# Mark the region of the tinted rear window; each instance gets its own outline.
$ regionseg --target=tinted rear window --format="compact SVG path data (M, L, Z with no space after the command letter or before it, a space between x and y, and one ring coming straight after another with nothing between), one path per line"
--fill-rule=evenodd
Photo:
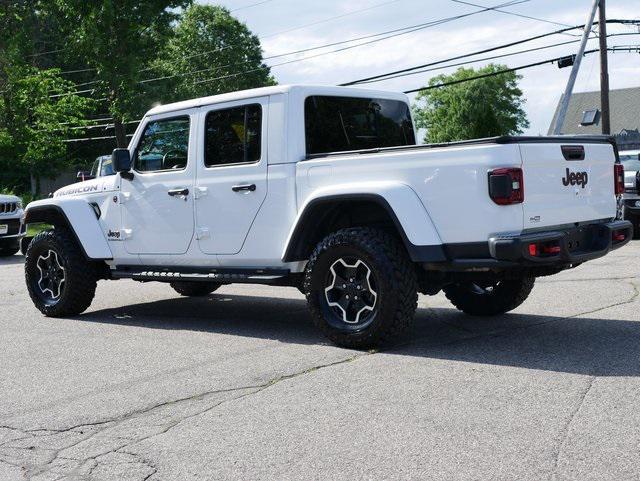
M306 149L307 155L313 154L412 145L416 144L409 107L405 102L384 99L319 96L311 96L305 100L305 117Z

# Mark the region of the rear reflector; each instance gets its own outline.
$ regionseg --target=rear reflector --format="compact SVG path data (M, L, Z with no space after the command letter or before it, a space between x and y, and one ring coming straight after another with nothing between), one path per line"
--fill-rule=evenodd
M553 242L539 243L535 243L529 244L528 248L530 256L535 257L545 257L556 256L561 253L561 248L557 241L551 241Z
M614 173L615 191L615 195L622 195L625 189L624 184L624 166L618 163L614 165Z
M614 231L612 235L612 240L615 242L621 242L625 240L626 238L626 233L623 231Z
M499 205L507 205L516 204L524 202L524 181L522 168L501 168L489 172L489 195L494 202Z

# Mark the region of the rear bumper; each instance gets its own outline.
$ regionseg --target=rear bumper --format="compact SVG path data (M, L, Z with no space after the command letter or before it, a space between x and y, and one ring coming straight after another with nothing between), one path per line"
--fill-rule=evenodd
M490 238L488 242L464 244L451 244L444 246L447 262L429 262L424 264L424 268L445 271L472 271L528 269L535 273L537 269L542 273L552 270L559 271L596 258L603 257L611 251L626 245L633 237L633 225L627 221L615 221L605 223L591 224L575 227L509 236L499 236ZM554 252L550 254L532 255L530 248L531 244L541 246L554 246ZM614 235L625 237L622 239L614 239Z
M542 265L575 264L602 257L611 251L625 245L631 240L633 233L633 228L631 223L627 221L615 221L610 223L590 225L563 230L522 235L510 238L493 238L489 240L489 249L492 257L496 259L522 263L526 265ZM559 252L549 255L535 256L530 253L529 248L531 244L550 244L559 246ZM614 233L625 236L623 240L613 240Z

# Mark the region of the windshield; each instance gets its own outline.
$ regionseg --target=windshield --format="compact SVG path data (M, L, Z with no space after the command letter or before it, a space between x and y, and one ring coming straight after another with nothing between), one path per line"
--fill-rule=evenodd
M102 162L101 168L100 171L100 176L107 176L114 175L114 172L112 163L112 159L109 157L110 158L105 158Z
M620 159L623 164L626 171L640 171L640 154L621 154Z
M99 163L100 163L99 159L96 159L93 164L91 169L90 174L92 177L96 177L98 175Z

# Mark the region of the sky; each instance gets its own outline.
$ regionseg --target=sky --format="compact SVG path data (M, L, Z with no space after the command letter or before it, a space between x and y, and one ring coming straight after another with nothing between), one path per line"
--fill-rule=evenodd
M306 58L301 61L273 67L272 74L281 85L298 83L332 85L451 57L560 29L562 24L573 25L584 24L593 0L520 0L521 3L502 8L506 12L486 11L414 32L351 49L307 58L359 42L264 61L270 65ZM478 7L461 4L451 0L218 0L198 0L202 3L220 4L228 8L261 39L265 57L379 33L450 17L481 11ZM521 85L526 101L525 107L531 127L524 133L532 135L546 134L559 99L566 86L571 68L559 69L554 63L521 71ZM616 52L609 55L611 89L640 86L640 54ZM577 53L579 43L566 45L494 60L512 67ZM453 72L455 67L366 85L384 90L403 91L426 85L431 76ZM598 90L600 82L598 54L592 54L584 57L574 92ZM640 0L607 0L607 18L640 19ZM637 27L608 25L608 33L631 34L609 38L609 46L640 45L640 31ZM498 54L580 39L569 35L557 35L496 52ZM509 0L464 0L485 7L495 7ZM587 49L597 48L597 40L590 40ZM481 61L469 65L478 68L490 62ZM512 14L532 16L545 21L519 17Z

